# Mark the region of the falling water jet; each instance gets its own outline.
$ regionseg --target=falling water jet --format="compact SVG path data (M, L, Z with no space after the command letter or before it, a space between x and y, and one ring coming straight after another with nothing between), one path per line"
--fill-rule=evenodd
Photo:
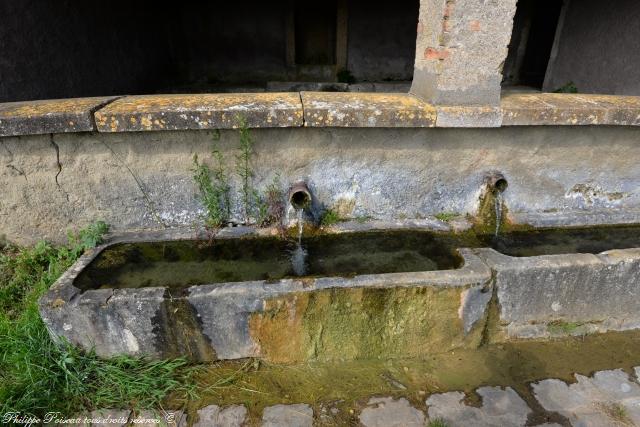
M497 191L494 197L495 211L495 220L496 222L494 235L497 237L499 233L500 227L502 221L502 217L503 197L502 192Z
M306 272L306 259L308 254L306 249L302 245L302 238L304 227L304 210L308 208L311 204L311 195L307 185L303 182L298 182L292 186L289 192L289 202L296 211L298 226L298 236L296 248L291 253L291 261L294 274L298 276L303 276Z
M483 230L484 232L493 233L496 238L498 236L504 219L504 201L503 192L508 188L508 182L502 173L495 171L486 175L484 180L485 188L483 196L481 197L479 215Z

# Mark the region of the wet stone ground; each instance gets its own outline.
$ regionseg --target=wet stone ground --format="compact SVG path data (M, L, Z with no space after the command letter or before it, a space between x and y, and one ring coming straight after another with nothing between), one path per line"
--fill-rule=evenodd
M511 387L481 387L470 393L456 392L435 393L425 397L422 405L418 405L403 397L385 396L372 396L357 410L349 409L347 414L341 413L346 410L337 404L327 404L314 408L308 403L282 404L265 407L260 417L251 417L246 405L231 405L227 406L209 405L196 410L193 414L186 415L183 411L160 410L156 412L150 411L134 414L129 411L111 410L96 411L79 417L104 418L105 422L84 425L188 426L201 427L238 427L242 426L295 427L358 425L366 427L441 427L445 426L454 427L579 426L592 427L619 426L640 426L640 365L629 374L621 369L597 371L590 376L574 374L574 383L555 379L545 379L528 384L532 393L528 402ZM128 418L129 423L114 423L108 420Z

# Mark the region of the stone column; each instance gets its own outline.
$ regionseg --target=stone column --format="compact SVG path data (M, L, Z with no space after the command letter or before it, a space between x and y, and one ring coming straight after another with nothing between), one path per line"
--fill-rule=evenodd
M499 105L503 63L506 58L517 0L421 0L413 83L411 93L436 105L470 105L495 106Z

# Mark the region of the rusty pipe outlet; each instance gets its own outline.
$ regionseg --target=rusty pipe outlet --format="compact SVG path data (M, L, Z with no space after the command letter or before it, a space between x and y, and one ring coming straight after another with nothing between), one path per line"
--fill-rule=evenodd
M503 174L499 172L490 172L485 178L485 183L490 190L495 193L502 193L506 190L508 186L508 182Z
M312 197L310 192L305 182L300 181L294 184L290 187L289 194L289 201L292 206L296 209L303 209L308 208L311 204Z

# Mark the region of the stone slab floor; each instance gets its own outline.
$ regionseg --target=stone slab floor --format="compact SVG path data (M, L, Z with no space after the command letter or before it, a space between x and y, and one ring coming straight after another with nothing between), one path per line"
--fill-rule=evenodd
M139 426L229 427L252 426L275 427L297 427L359 425L367 427L461 427L476 426L483 427L556 426L599 427L616 426L625 427L640 426L640 367L636 367L631 375L620 369L599 371L588 377L576 374L573 384L556 379L546 379L529 384L532 393L528 402L510 387L479 387L473 397L460 392L449 392L429 395L424 401L425 406L420 408L401 397L381 396L372 396L358 412L352 410L346 417L337 406L327 405L315 410L307 403L269 406L264 409L261 419L250 419L246 406L234 405L224 407L210 405L197 410L197 415L188 416L181 411L152 411L133 414L129 411L107 409L80 416L93 419L94 423L88 422L85 426L101 425L118 426L132 425ZM112 422L118 420L129 422Z

